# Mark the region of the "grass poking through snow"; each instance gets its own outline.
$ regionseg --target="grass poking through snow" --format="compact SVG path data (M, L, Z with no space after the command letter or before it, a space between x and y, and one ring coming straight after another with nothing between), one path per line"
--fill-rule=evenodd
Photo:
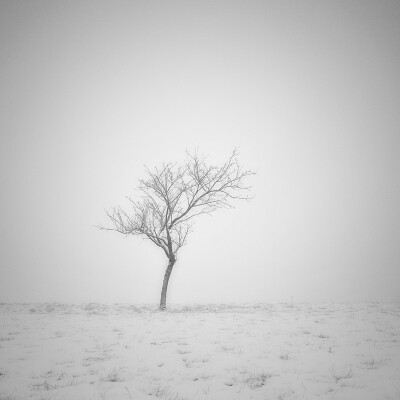
M262 304L240 305L201 305L174 307L161 314L154 305L137 306L118 304L113 305L95 304L76 305L58 304L3 304L0 309L0 400L112 400L116 399L207 400L280 400L319 399L323 400L400 398L400 304L348 305L343 304L317 305L272 305Z

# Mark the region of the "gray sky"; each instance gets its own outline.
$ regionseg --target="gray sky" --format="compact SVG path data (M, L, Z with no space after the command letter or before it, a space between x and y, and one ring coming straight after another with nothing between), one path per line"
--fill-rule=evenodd
M182 160L186 149L198 148L216 162L223 160L238 145L242 164L259 172L252 180L256 197L251 203L239 203L234 210L224 210L199 218L187 246L182 249L171 278L168 301L179 303L239 301L323 301L376 301L399 300L400 268L400 131L400 3L396 1L151 1L0 1L0 134L1 192L0 301L53 301L158 302L166 258L151 242L94 229L94 224L107 224L104 209L124 202L144 172L143 165Z

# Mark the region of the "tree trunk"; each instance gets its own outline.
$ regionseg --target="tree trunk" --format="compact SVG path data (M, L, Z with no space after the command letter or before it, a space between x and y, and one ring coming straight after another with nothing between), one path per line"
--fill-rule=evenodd
M161 297L159 309L161 311L165 311L166 309L166 300L168 284L171 273L174 265L176 261L175 256L172 255L169 259L168 265L166 270L165 272L162 289L161 293Z

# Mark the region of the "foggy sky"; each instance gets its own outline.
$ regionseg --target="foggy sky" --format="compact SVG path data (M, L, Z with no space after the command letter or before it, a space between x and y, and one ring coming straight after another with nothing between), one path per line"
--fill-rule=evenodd
M242 164L258 173L251 181L255 199L198 219L187 245L182 249L171 278L167 301L178 303L246 301L370 301L400 301L400 191L400 78L400 3L395 1L119 1L10 1L0 1L0 145L1 181L0 301L134 302L139 303L158 302L166 260L161 250L148 241L97 230L94 225L108 223L104 210L123 203L144 173L144 164L151 167L165 161L183 161L185 150L197 148L219 163L237 146Z

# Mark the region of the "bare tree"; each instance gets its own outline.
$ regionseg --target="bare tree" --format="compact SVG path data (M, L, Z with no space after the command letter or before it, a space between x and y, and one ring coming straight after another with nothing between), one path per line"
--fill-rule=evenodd
M164 276L159 309L165 311L168 282L180 248L185 245L192 226L192 219L202 214L209 214L219 208L231 207L230 202L235 199L249 200L248 192L251 187L244 184L245 178L255 173L241 167L238 162L236 149L234 150L226 162L220 166L208 164L206 157L201 157L196 153L187 153L186 161L181 165L173 163L163 164L161 168L155 168L152 172L146 167L147 177L139 180L138 190L140 194L137 200L128 197L131 207L127 210L117 207L107 214L112 223L112 228L99 227L102 229L116 231L124 235L138 235L150 240L163 251L168 259L168 264Z

